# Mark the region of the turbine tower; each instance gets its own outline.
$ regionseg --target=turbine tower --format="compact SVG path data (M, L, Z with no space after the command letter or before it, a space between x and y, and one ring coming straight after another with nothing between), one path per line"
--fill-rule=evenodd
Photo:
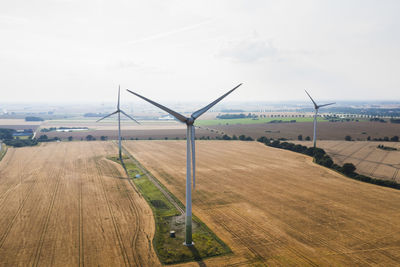
M321 105L317 105L315 101L312 98L309 93L305 90L306 94L308 95L312 102L313 102L315 111L314 118L314 122L313 139L313 146L315 149L316 145L316 134L317 120L317 116L319 108L334 104L336 103L330 103Z
M184 245L189 246L193 245L192 238L192 206L191 183L191 163L193 170L193 188L195 188L195 129L194 125L195 120L208 110L219 102L224 98L231 93L240 86L243 84L240 84L235 87L208 105L192 113L190 117L186 117L170 109L147 98L129 90L127 91L135 95L156 106L170 114L183 123L187 125L187 161L186 186L186 207L185 230L185 241Z
M118 97L117 110L110 114L109 114L102 118L96 121L97 122L98 122L106 118L118 113L118 131L119 149L119 157L121 162L122 162L122 158L121 143L121 128L120 117L120 113L123 113L125 116L139 124L140 124L139 122L134 119L122 110L120 108L120 87L119 85L118 92Z

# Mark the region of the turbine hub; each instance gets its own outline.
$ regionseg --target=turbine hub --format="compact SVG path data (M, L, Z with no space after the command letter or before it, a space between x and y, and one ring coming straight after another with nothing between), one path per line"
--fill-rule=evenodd
M187 118L186 123L188 125L193 125L194 123L194 119L192 117L188 117L190 118Z

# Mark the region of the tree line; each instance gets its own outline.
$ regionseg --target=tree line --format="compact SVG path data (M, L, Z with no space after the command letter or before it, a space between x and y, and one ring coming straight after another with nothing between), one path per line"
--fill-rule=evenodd
M284 149L303 154L314 157L314 161L318 164L334 170L345 175L346 176L353 179L369 183L392 188L400 189L400 184L394 181L390 180L386 180L376 179L365 175L359 174L356 172L356 167L351 163L344 163L342 166L335 164L331 157L321 148L308 147L298 144L291 143L287 142L282 142L278 140L270 139L264 136L261 137L256 140L268 146Z

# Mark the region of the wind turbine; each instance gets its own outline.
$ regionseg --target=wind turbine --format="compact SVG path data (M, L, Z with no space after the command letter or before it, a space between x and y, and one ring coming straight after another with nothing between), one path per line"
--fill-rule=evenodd
M212 107L243 84L240 84L235 87L208 105L192 113L190 117L186 117L170 109L147 98L129 90L127 91L135 95L156 106L170 114L183 123L187 124L187 162L186 167L187 171L186 176L186 204L185 233L185 241L184 245L189 246L193 245L192 238L192 206L191 183L191 163L193 168L193 188L195 188L195 129L194 125L195 120Z
M309 93L305 90L306 94L308 95L312 102L313 102L315 111L314 120L313 140L313 145L315 149L316 145L316 132L317 120L317 116L319 108L334 104L336 103L330 103L321 105L317 105L315 101L312 98Z
M102 118L96 121L97 122L98 122L106 118L118 113L118 131L119 149L119 157L121 162L122 162L122 158L121 143L121 128L120 117L120 113L123 113L125 116L139 124L140 124L139 122L134 119L122 110L120 108L120 87L119 85L118 92L118 97L117 110L110 114L109 114Z

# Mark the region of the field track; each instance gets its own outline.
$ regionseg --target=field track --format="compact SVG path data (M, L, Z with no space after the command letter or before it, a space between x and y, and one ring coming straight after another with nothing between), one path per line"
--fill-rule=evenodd
M197 185L193 195L193 212L233 249L233 255L208 259L203 262L208 266L246 266L254 264L273 266L394 266L400 264L400 192L389 188L385 188L348 179L335 172L313 163L311 158L293 152L272 148L256 142L226 141L199 141L197 143ZM183 202L185 197L185 141L125 141L124 146L176 196ZM195 262L186 265L198 266Z
M68 143L48 143L35 147L14 149L10 148L6 155L0 163L0 231L0 266L156 266L160 265L151 244L154 233L154 221L151 210L145 201L133 188L120 165L106 159L105 156L117 153L115 145L110 142L70 142Z
M317 146L325 150L333 159L336 164L343 165L343 163L352 163L357 167L356 172L378 179L393 180L400 183L400 177L399 173L400 165L400 143L396 142L354 141L350 142L346 141L318 141ZM385 146L397 148L397 151L385 151L376 147L381 144ZM308 146L312 146L312 142L302 141L294 142Z

